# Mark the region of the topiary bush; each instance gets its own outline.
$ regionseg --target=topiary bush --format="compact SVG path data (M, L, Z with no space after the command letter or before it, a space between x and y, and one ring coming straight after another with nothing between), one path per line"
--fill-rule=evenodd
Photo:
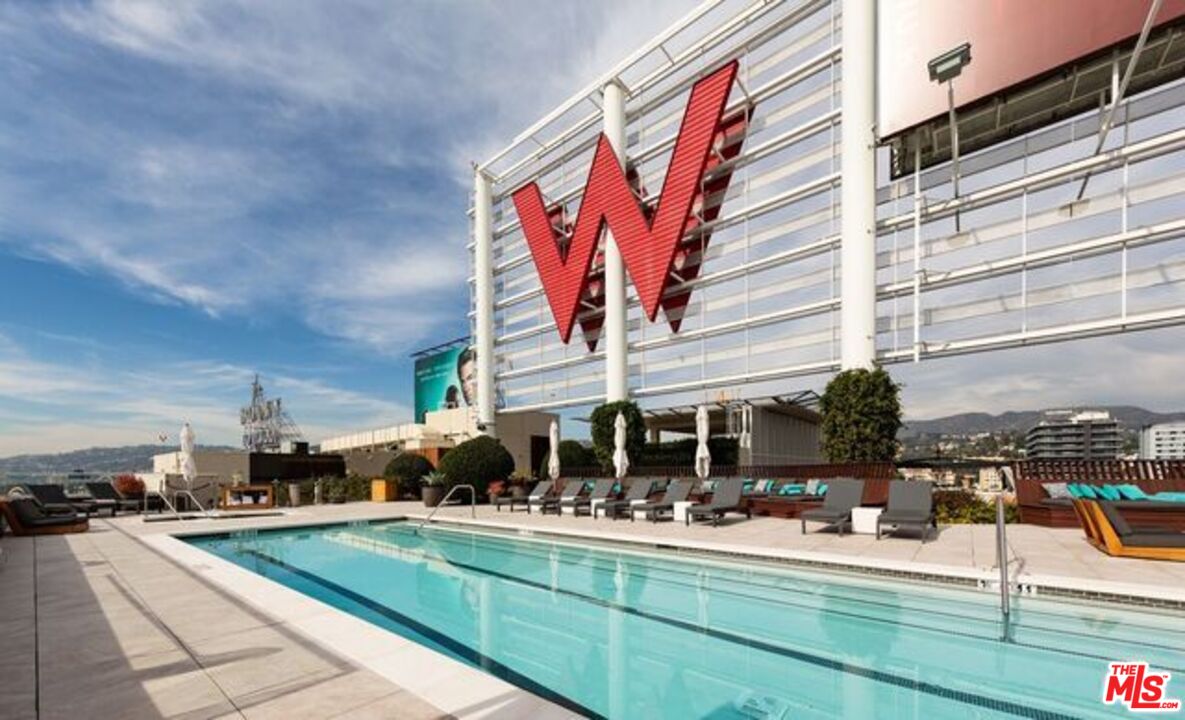
M422 478L436 469L427 458L417 454L404 452L394 457L387 465L384 471L384 478L397 482L400 494L409 493L414 495L418 493Z
M598 464L594 451L575 440L562 440L558 447L562 473L565 469L574 468L585 468L592 467ZM549 454L545 454L539 468L537 478L548 478L548 470Z
M870 369L852 369L838 373L828 384L820 400L822 418L823 453L832 463L893 461L896 457L898 446L896 435L902 424L902 412L900 400L900 388L883 368Z
M480 436L461 443L447 452L441 460L438 469L446 477L446 485L468 484L473 485L479 498L486 496L489 484L494 481L507 479L514 471L515 467L513 458L497 439L487 436Z
M641 460L646 441L646 430L643 417L637 405L631 401L618 401L604 404L594 409L591 415L591 436L596 459L604 471L609 472L613 467L615 421L619 411L624 416L626 423L626 440L625 449L632 465L637 465Z

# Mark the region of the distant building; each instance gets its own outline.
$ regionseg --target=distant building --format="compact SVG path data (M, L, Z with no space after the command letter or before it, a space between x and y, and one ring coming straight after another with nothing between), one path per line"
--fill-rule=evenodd
M1140 457L1144 459L1185 459L1185 422L1170 422L1151 425L1144 428L1140 437Z
M1122 448L1122 439L1117 421L1106 411L1089 411L1055 410L1044 413L1044 418L1026 433L1026 457L1031 460L1052 459L1114 459L1120 455Z

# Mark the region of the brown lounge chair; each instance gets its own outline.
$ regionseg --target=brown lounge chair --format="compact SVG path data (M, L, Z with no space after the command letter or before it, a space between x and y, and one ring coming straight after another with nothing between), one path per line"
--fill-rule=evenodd
M0 511L4 516L14 535L20 536L65 534L83 532L89 528L89 522L85 516L60 514L53 515L45 513L35 500L28 498L15 498L7 500L0 500Z
M1134 528L1126 521L1112 503L1104 501L1077 500L1074 506L1084 524L1088 539L1096 547L1111 556L1185 562L1185 533L1167 528L1154 528L1150 527Z

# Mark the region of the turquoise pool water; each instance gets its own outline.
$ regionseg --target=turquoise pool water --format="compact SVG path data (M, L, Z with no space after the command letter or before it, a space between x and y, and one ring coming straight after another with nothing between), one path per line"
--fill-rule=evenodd
M594 718L1043 718L1114 718L1127 712L1100 702L1108 661L1140 660L1173 674L1168 696L1185 697L1185 617L1165 612L1141 612L1028 598L1015 600L1010 640L1003 642L995 596L977 591L733 563L703 562L658 552L653 554L435 527L416 533L406 523L394 522L198 537L187 541L241 566Z

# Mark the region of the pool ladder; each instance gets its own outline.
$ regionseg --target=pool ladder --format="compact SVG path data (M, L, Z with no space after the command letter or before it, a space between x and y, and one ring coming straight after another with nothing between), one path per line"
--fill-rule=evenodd
M1001 640L1005 642L1010 641L1010 585L1008 575L1008 552L1006 535L1005 508L1003 494L996 497L996 524L997 560L1000 576L999 580L1000 600L1000 605L1002 617L1002 633Z
M476 491L474 486L469 484L458 484L451 488L427 517L423 519L415 529L416 534L428 523L429 523L438 510L445 505L447 501L451 498L454 492L460 489L468 489L470 493L471 499L470 505L471 511L471 518L476 518L476 512L475 508L476 502Z

